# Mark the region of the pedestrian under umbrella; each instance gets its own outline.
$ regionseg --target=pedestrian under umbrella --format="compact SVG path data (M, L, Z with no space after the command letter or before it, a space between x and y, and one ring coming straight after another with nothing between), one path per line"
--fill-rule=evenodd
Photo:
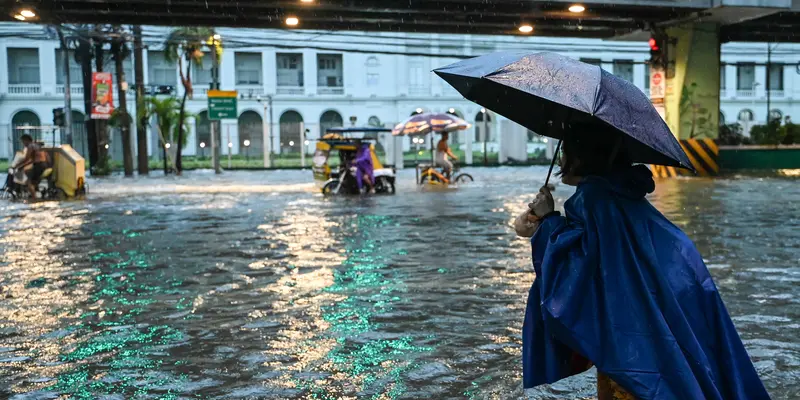
M501 53L464 61L435 71L468 98L535 131L564 141L559 173L563 183L578 187L564 205L565 214L556 213L551 193L545 186L514 224L518 235L531 238L533 266L537 275L529 293L523 328L523 383L526 388L554 382L596 366L598 371L598 396L600 400L625 398L648 399L769 399L767 393L739 337L703 259L689 237L651 205L645 197L656 188L651 172L642 162L690 168L690 164L670 130L637 87L593 66L552 53L530 54Z

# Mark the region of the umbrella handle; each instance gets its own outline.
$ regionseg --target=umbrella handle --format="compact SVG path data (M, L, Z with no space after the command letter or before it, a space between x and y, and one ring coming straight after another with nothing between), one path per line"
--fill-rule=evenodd
M562 140L559 140L555 149L552 161L551 162L547 177L545 182L544 187L547 187L557 158L561 146Z

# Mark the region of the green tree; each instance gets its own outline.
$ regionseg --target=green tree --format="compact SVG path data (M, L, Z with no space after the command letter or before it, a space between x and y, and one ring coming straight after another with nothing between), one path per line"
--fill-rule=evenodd
M166 97L162 98L154 97L149 97L146 101L146 119L155 118L160 141L160 146L162 150L164 159L168 161L168 156L166 146L167 143L182 143L176 150L176 155L187 144L188 140L187 136L180 133L189 129L188 122L191 115L182 111L179 101L174 97ZM183 120L182 125L177 122Z
M168 60L177 62L184 93L180 103L178 120L184 120L185 114L186 99L193 96L193 90L191 78L191 67L193 62L202 67L203 50L207 48L215 33L212 28L202 27L181 27L170 32L165 41L165 55ZM175 169L179 175L182 170L181 154L183 146L179 146L176 152ZM178 124L176 142L181 143L185 142L184 128L183 124ZM221 48L215 45L215 55L219 55Z

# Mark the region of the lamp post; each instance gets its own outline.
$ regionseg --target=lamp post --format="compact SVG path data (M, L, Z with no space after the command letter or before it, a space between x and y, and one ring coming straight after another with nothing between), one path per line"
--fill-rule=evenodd
M265 143L264 150L264 167L269 169L272 165L272 149L273 137L272 128L273 126L272 95L266 95L264 100L261 96L257 96L257 101L262 104L264 110L262 119L263 131L263 142ZM267 123L267 110L269 107L269 119Z
M205 142L200 142L199 147L200 145L201 151L201 160L204 159L204 150L206 146Z
M221 174L220 158L221 130L221 121L211 121L212 149L213 167L216 174ZM220 61L217 53L217 49L221 44L221 36L218 34L214 34L210 39L212 63L212 81L210 85L210 89L215 90L219 90L220 86L219 81L219 67Z
M249 152L250 140L247 140L247 139L243 141L243 144L245 148L245 152L246 160L249 164Z

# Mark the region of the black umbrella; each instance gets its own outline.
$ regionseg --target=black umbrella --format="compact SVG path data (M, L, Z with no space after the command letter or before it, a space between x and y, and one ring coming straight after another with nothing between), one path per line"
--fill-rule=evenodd
M598 67L554 53L499 52L461 61L434 71L468 99L542 135L560 139L569 126L577 124L610 126L623 133L623 145L633 162L680 167L693 170L690 161L664 121L641 90L628 81L617 77Z

